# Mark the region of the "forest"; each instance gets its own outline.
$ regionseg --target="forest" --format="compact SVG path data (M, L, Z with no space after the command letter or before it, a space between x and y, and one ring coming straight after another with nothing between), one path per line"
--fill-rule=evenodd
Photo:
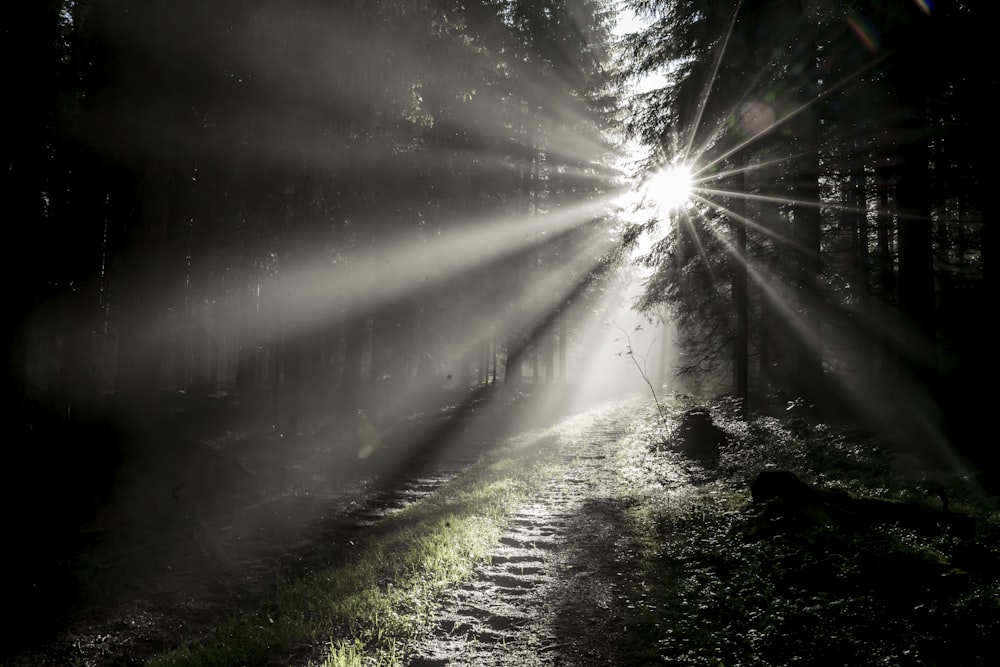
M723 377L723 386L751 406L781 397L833 413L842 409L945 464L952 445L983 466L996 455L979 439L988 400L981 384L995 365L986 322L995 290L990 287L993 235L988 204L989 122L976 98L995 89L995 77L967 63L970 44L977 43L978 8L951 3L739 2L739 13L723 4L653 2L646 8L661 17L628 48L627 58L638 71L654 71L675 62L668 84L634 100L627 122L630 131L693 164L698 205L682 214L644 259L654 271L639 306L647 311L668 307L687 355L679 370L698 377Z
M997 352L990 327L997 304L995 205L990 203L997 75L988 59L996 10L988 3L909 0L307 0L37 0L4 3L0 13L7 115L0 177L10 293L4 324L5 529L24 570L59 568L82 526L122 490L121 471L133 466L179 470L202 464L193 451L246 432L286 442L322 435L338 457L366 456L420 414L470 415L489 408L516 421L523 403L557 413L576 400L607 398L621 387L601 370L611 353L635 389L732 401L742 419L773 413L868 428L925 464L961 474L995 493L999 460L990 427ZM659 202L663 173L679 169L691 176L679 201ZM616 337L617 351L594 346L596 330ZM29 586L14 597L42 605ZM618 325L625 310L644 326Z

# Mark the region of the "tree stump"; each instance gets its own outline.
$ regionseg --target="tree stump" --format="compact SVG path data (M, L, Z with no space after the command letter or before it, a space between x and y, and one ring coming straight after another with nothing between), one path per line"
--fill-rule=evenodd
M713 466L718 464L721 446L726 442L726 434L714 424L710 413L707 408L697 407L686 410L681 414L678 430L678 450L686 456L697 461Z

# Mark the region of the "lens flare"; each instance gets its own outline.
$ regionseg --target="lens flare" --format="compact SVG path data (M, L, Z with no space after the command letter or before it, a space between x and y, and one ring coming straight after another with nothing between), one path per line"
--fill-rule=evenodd
M673 164L655 173L649 180L645 189L646 193L645 198L654 205L662 212L683 208L690 204L693 187L693 176L690 167L684 164Z

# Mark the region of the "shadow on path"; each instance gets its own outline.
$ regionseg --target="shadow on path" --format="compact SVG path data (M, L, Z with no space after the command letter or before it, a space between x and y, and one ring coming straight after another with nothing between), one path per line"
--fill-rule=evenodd
M546 482L542 490L519 510L487 563L479 567L474 577L449 594L437 616L434 630L412 648L407 667L529 667L547 665L586 667L628 664L628 648L620 642L623 620L634 596L634 582L630 577L630 560L635 552L635 541L618 488L615 453L630 415L613 410L580 431L563 438L561 471Z

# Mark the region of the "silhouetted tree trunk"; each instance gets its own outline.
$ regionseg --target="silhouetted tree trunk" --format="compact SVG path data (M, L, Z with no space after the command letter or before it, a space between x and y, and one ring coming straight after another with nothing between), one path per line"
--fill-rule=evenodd
M731 263L732 267L732 293L735 316L733 373L734 397L738 400L740 415L745 419L748 415L749 387L749 322L748 267L749 256L747 246L746 199L742 197L733 197L729 205L732 212L731 226L734 233L734 250ZM733 191L739 193L746 192L745 162L741 153L736 162L735 167L737 171L733 178Z
M556 344L555 335L552 330L547 330L544 335L544 342L543 346L545 362L544 361L545 371L545 376L544 380L546 384L555 384L556 380L555 370Z
M527 347L523 339L523 334L519 332L513 332L507 335L506 344L506 353L504 363L503 381L506 386L519 386L524 382L523 373L523 364L527 351Z
M58 115L62 81L60 18L64 3L51 0L33 2L5 2L0 10L0 77L6 102L3 139L0 143L0 193L4 208L2 228L4 245L12 256L3 263L4 284L9 287L3 322L0 326L0 341L6 350L0 370L0 398L5 408L18 408L28 389L28 358L31 341L25 326L30 315L52 287L48 267L56 266L60 258L50 245L56 239L46 238L58 222L47 219L45 199L63 194L49 191L53 184L47 182L56 137L54 123Z
M148 165L140 178L138 204L134 219L128 223L127 244L123 261L117 272L120 310L118 333L118 394L129 405L151 405L161 380L161 366L164 351L160 328L162 286L167 282L163 256L171 215L173 175L169 168L158 165ZM161 150L167 152L165 145Z
M795 265L796 305L801 321L801 330L792 333L795 344L795 379L797 392L811 403L818 403L823 396L822 335L820 320L823 298L817 285L821 264L821 232L820 199L819 115L812 101L819 89L815 61L818 55L813 44L795 46L800 52L797 56L804 60L795 102L805 106L794 120L795 150L800 156L795 163L796 172L793 185L793 230L798 252ZM804 27L809 24L803 9L798 17Z
M241 300L240 317L240 323L237 335L238 336L237 367L235 383L238 393L251 393L257 389L260 381L260 350L261 344L259 314L259 278L255 271L252 284L245 285Z
M934 395L937 389L937 334L935 320L935 290L931 179L928 171L930 158L929 146L931 122L929 114L930 98L937 90L940 64L937 58L926 50L927 41L940 36L935 25L921 13L912 11L899 17L899 37L892 36L899 51L897 63L887 73L887 81L893 85L898 101L899 126L896 130L893 154L898 232L898 285L899 308L910 331L910 340L900 347L902 366L910 377Z
M899 213L899 279L898 288L900 309L924 343L926 357L916 361L914 369L923 380L930 381L934 374L933 341L935 333L934 314L935 293L933 267L932 223L930 213L929 181L927 171L928 158L927 147L922 139L916 138L900 152L903 164L898 172L897 197L897 209Z
M567 332L566 315L564 310L557 322L558 329L559 359L559 372L558 377L560 383L565 384L567 383L567 339Z
M360 400L362 381L362 365L364 350L364 343L366 324L366 317L359 315L349 317L345 325L345 351L338 389L337 406L338 419L345 424L353 423L360 405Z

